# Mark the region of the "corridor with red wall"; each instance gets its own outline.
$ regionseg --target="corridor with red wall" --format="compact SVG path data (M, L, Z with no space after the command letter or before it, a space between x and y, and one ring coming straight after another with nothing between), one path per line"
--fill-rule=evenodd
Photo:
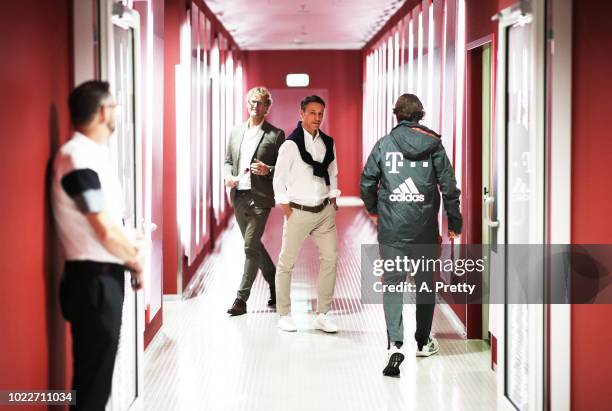
M293 49L271 50L243 47L235 27L228 23L228 15L214 13L215 2L174 0L148 2L139 0L127 2L148 17L155 33L142 32L143 47L161 46L162 52L142 61L143 75L163 82L150 116L159 116L162 158L156 158L154 168L163 172L159 184L162 216L162 246L154 257L162 276L155 284L164 303L157 316L146 323L143 354L151 343L154 351L176 323L166 323L164 305L170 300L170 319L176 319L173 298L189 304L200 300L182 299L188 292L194 299L199 289L208 304L217 297L205 292L206 287L218 287L222 277L211 263L225 244L236 244L233 210L220 179L227 135L232 124L245 120L244 95L253 86L265 86L272 91L298 93L303 89L288 88L286 74L308 73L310 82L304 90L325 91L327 122L322 129L336 140L339 168L339 186L343 197L358 202L360 172L373 143L389 130L393 120L389 113L397 84L391 74L396 66L408 73L408 60L377 60L381 71L368 71L368 56L393 44L397 32L408 43L407 21L413 20L415 38L427 38L428 32L417 34L418 13L435 3L411 0L397 3L390 13L382 13L388 6L369 6L385 17L359 49L309 49L307 44ZM0 117L6 133L0 142L2 202L0 212L4 229L0 246L3 280L0 302L0 323L3 327L0 363L0 389L64 389L70 386L72 359L69 326L60 315L57 291L62 272L62 258L48 201L48 163L61 144L72 136L66 99L75 82L74 2L41 0L27 8L7 1L0 6L0 22L5 29L0 39L4 58L0 73L3 102ZM571 110L571 157L566 167L571 170L570 231L572 244L610 244L612 237L607 219L612 194L606 166L612 163L612 143L606 132L612 128L607 91L612 87L608 74L612 69L611 26L607 20L612 11L607 1L589 5L574 1L571 7L571 100L565 102ZM443 2L457 17L463 9L465 22L441 20L455 31L447 32L436 26L434 48L446 46L434 84L436 124L458 174L465 182L480 171L470 165L478 156L470 156L462 142L468 141L467 118L481 120L470 111L470 95L463 82L472 73L460 63L467 54L466 45L488 38L493 48L493 88L497 90L499 32L499 22L490 18L505 9L518 7L512 0L448 0ZM568 353L568 410L606 410L612 402L612 394L606 384L612 375L612 357L606 352L612 338L607 322L612 310L609 305L579 304L570 306ZM471 306L452 305L459 326L467 333ZM364 212L351 209L350 220L370 236L372 227ZM481 203L480 193L463 190L462 204ZM493 134L501 127L495 109L499 97L493 93ZM478 238L481 221L475 221L464 238ZM226 300L205 313L212 318L227 307ZM281 110L284 116L299 118L298 106ZM185 57L199 59L201 65L189 72ZM414 56L427 56L428 44L415 46ZM377 82L376 100L367 99L373 77ZM208 111L200 116L184 117L186 112L195 113L206 102ZM562 1L545 1L548 16ZM446 18L448 9L440 7L432 19ZM546 43L547 58L556 57L550 43ZM546 144L557 145L561 141L552 134ZM495 346L486 353L496 363ZM201 20L189 20L197 7ZM281 223L277 214L271 229L278 229ZM230 290L213 288L229 299ZM199 155L184 157L196 152L189 147L200 147ZM548 386L545 399L555 395ZM446 222L441 217L444 241ZM557 342L548 340L545 351ZM550 371L547 367L546 383L550 384ZM568 224L564 219L550 224ZM188 226L190 238L184 238Z
M304 73L309 75L310 81L308 89L326 89L329 99L326 103L326 117L331 127L322 129L336 140L337 146L338 162L341 169L339 176L339 187L344 196L358 196L361 152L360 146L354 142L361 140L362 108L362 67L361 52L353 50L315 50L293 51L255 51L245 52L247 89L262 85L272 90L288 90L286 83L286 74ZM295 125L299 119L299 106L295 106ZM292 130L285 130L286 135L291 134ZM300 89L294 89L294 93L299 93Z

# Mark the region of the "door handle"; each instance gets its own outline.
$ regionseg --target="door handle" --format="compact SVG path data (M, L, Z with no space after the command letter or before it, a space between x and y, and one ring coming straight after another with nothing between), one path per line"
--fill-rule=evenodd
M142 220L142 229L146 232L152 232L156 230L157 229L157 225L155 223L148 221L146 221Z
M483 198L484 208L485 210L484 215L485 213L484 221L485 219L485 224L489 227L498 227L499 225L499 221L493 221L491 217L491 207L494 202L494 197L490 196L486 193Z

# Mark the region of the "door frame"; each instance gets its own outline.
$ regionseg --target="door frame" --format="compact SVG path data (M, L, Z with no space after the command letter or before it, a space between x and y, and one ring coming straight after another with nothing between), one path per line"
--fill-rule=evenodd
M495 162L492 166L494 171L494 213L499 225L495 234L497 244L505 245L507 234L506 226L507 156L506 152L507 136L506 130L507 118L507 74L508 30L515 25L530 19L533 28L531 41L533 62L532 71L534 88L531 97L530 106L533 114L530 119L530 138L535 140L536 160L534 170L536 177L536 185L533 189L536 211L545 210L545 176L544 157L545 135L545 44L544 39L545 17L544 0L520 2L501 11L497 16L499 23L497 57L496 112L496 133L494 153ZM528 345L528 410L539 411L544 409L546 400L546 382L545 317L546 313L544 304L530 304L528 319L529 326ZM495 316L498 348L497 365L497 394L498 410L516 410L515 406L506 395L506 319L507 305L504 298L504 304L497 305L498 312ZM545 243L545 223L544 212L533 214L537 232L529 243L540 244ZM503 268L505 284L505 262Z
M140 94L142 88L141 69L141 63L140 18L139 13L134 10L124 7L123 13L129 16L130 20L129 27L133 30L134 48L134 120L135 148L136 226L141 231L144 220L144 207L145 189L143 171L143 163L144 159L143 152L142 115L142 105ZM113 8L117 3L112 0L99 0L100 78L110 83L112 88L115 82L114 65L115 67L113 32L113 18L114 12ZM135 397L129 409L138 409L143 406L144 372L144 345L145 315L144 292L140 290L135 293L136 328L135 332L136 374L135 378L136 382Z
M538 79L546 88L545 92L538 96L540 103L537 117L540 124L544 124L544 135L546 163L545 176L546 191L545 210L545 242L551 244L571 244L571 190L572 98L572 0L536 0L535 11L540 28L535 36L541 47L537 49L535 65L542 67ZM567 411L571 410L571 304L548 304L544 313L545 341L543 356L545 365L545 375L542 407L551 410ZM505 53L505 29L500 22L498 58L496 76L498 90L504 90L506 74L501 58ZM496 92L496 135L504 138L504 123L505 103L503 93ZM503 398L504 356L500 354L499 359L501 363L498 388ZM515 5L496 16L516 14L521 5ZM501 323L499 352L503 354L505 329ZM498 217L504 211L502 207L497 210ZM505 145L500 145L498 149L505 150ZM548 36L544 38L544 26Z
M472 57L475 52L482 56L484 47L488 47L490 55L489 77L489 150L488 154L490 161L488 185L491 190L492 183L491 173L493 162L495 113L495 60L496 44L494 35L490 34L466 44L466 78L465 107L463 164L465 164L464 180L462 186L470 197L464 207L468 208L468 212L464 213L464 228L468 236L466 242L470 244L482 243L479 239L485 226L490 228L488 222L482 220L482 212L487 205L483 203L481 186L484 181L477 187L472 185L473 181L469 177L473 175L472 168L475 161L482 162L484 147L482 141L484 137L482 131L475 137L472 131L472 110L476 107L472 104L477 98L480 102L476 106L482 114L484 108L482 104L482 90L478 96L471 96L471 81L475 78ZM466 308L466 322L465 326L468 338L489 340L489 314L485 323L484 311L489 309L489 295L484 293L482 304L468 304ZM471 221L472 219L480 221L478 234L468 231L473 228L476 221ZM473 207L476 203L482 205L479 213L473 211ZM478 150L478 155L474 157L473 152L474 145ZM476 317L476 323L470 326L470 321ZM479 80L483 86L481 73ZM481 284L485 285L484 277ZM482 66L481 58L478 63ZM482 119L478 127L482 126ZM483 171L480 166L481 176Z
M572 105L572 20L573 0L549 0L547 13L549 21L547 32L554 34L548 37L548 92L547 99L550 105L547 111L548 118L546 135L547 145L548 174L547 181L549 199L547 209L548 220L547 229L547 242L551 244L571 244L571 183ZM569 411L571 407L571 305L566 300L564 303L550 304L548 308L548 326L547 351L549 355L548 370L548 380L549 410Z

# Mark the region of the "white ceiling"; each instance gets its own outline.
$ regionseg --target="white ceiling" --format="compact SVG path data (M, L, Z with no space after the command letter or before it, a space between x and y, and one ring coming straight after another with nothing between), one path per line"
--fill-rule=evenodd
M251 50L288 49L361 49L365 44L388 20L406 0L205 0L206 4L217 16L236 41L241 49Z

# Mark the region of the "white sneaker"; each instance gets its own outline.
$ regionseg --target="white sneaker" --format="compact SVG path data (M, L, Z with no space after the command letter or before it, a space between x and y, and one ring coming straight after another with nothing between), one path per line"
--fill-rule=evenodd
M430 337L427 344L420 349L419 351L417 346L416 356L419 357L428 357L435 354L439 351L439 345L436 339L432 337Z
M318 314L313 323L313 328L321 330L327 333L334 333L338 331L338 328L331 319L330 317L323 313Z
M282 330L283 331L289 332L293 332L297 331L297 328L295 324L291 315L292 314L287 314L289 315L281 315L277 324L278 328Z

